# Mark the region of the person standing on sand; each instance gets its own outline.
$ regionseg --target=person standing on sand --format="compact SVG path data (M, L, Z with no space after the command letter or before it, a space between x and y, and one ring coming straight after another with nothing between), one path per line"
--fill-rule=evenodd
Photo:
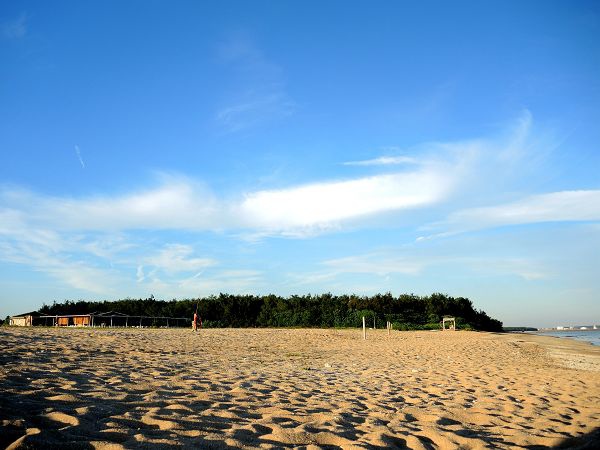
M197 327L198 319L197 310L194 314L192 324L192 328L194 332L197 331Z
M198 322L199 324L201 329L202 325L202 321L198 314L199 301L198 303L197 301L196 307L193 318L192 324L192 328L194 332L196 332L198 328Z

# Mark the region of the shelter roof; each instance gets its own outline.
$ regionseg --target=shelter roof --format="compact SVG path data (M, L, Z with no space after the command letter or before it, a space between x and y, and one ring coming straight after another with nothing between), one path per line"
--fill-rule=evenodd
M114 311L107 311L109 312L95 313L90 313L96 316L108 316L106 317L115 316L126 317L130 317L130 315Z
M13 317L18 317L35 316L41 316L42 314L37 311L31 311L33 312L29 312L16 315L10 316Z

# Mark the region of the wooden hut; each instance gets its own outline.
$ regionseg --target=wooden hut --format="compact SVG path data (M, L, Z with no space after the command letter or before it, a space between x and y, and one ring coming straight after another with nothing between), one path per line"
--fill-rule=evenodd
M42 316L36 311L32 311L34 312L29 312L13 316L11 316L9 321L9 325L14 326L33 326L34 318Z

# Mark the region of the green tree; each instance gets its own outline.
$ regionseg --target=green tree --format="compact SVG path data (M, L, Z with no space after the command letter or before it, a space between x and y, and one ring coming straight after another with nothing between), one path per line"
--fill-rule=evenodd
M154 298L136 299L127 298L115 301L104 301L66 300L61 303L54 302L50 305L43 304L39 312L46 315L116 311L129 315L149 317L176 317L191 318L197 306L205 327L361 327L363 315L369 327L375 323L378 328L384 328L387 321L393 322L395 329L436 329L444 315L456 316L458 328L494 331L502 331L502 323L488 316L484 311L475 309L471 300L463 297L454 298L445 294L435 293L429 296L420 297L414 294L402 294L396 298L390 292L371 296L344 295L335 296L330 293L314 296L309 295L301 296L295 295L285 298L271 294L264 296L221 294L204 298L165 301Z

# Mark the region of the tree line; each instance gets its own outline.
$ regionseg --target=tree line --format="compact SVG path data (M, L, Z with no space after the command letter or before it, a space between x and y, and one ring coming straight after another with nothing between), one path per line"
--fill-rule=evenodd
M158 300L153 297L142 299L127 298L115 301L65 301L42 306L38 311L44 315L79 314L114 311L134 316L191 317L197 308L204 327L341 327L362 327L362 317L366 318L368 326L383 328L389 320L397 330L437 329L444 315L456 317L457 328L490 331L502 331L502 322L490 317L483 311L475 308L471 300L463 297L453 297L438 293L427 296L405 294L395 297L390 293L367 296L326 294L282 297L274 295L259 296L253 295L234 295L221 293L220 295L194 299L176 300Z

